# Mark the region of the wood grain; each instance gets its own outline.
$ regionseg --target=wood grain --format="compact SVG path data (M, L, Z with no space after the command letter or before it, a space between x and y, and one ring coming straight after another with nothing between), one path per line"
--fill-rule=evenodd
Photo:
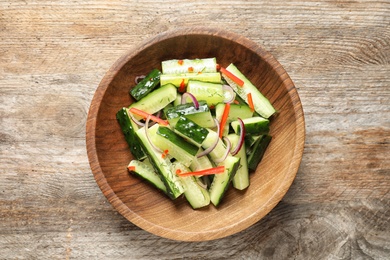
M0 220L0 258L5 259L125 259L219 258L322 259L386 259L390 253L389 230L390 146L389 142L390 58L390 3L386 1L193 1L189 2L177 1L16 1L0 1ZM300 95L305 114L307 136L302 164L293 185L281 203L262 220L243 232L217 241L197 243L174 242L151 235L131 224L114 210L99 190L89 168L85 146L85 122L91 99L103 75L119 56L148 38L169 28L188 27L192 25L222 27L243 35L262 45L278 59L294 81Z

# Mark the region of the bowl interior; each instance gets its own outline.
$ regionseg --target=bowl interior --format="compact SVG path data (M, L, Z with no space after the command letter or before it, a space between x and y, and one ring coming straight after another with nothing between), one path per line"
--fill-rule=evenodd
M88 116L87 129L87 149L92 171L99 186L112 205L126 218L138 226L156 235L177 240L197 241L221 238L243 230L256 222L269 212L283 197L295 177L302 156L304 137L304 122L302 108L294 85L280 64L268 53L260 47L244 37L232 33L210 30L180 30L159 35L138 48L127 54L117 61L103 79L94 96ZM247 190L243 192L230 188L218 208L212 206L194 211L183 198L172 201L149 185L129 174L126 167L132 157L115 117L116 112L122 107L130 105L133 101L128 92L136 76L146 74L155 67L161 69L161 61L169 59L201 58L216 57L218 63L225 67L233 62L260 90L273 104L278 112L272 119L270 128L273 138L261 163L250 177L251 184Z

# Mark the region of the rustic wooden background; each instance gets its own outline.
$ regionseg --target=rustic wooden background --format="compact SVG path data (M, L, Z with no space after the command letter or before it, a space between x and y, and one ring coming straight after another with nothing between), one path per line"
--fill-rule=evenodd
M102 0L90 1L0 0L0 259L172 259L176 258L293 259L390 259L390 1L363 0L293 1L272 0L260 1L203 0L189 1ZM148 38L169 29L191 26L209 26L226 29L243 35L262 45L278 59L288 72L298 88L305 112L307 135L303 160L296 179L286 196L270 214L249 229L227 238L209 242L192 243L172 241L154 236L131 224L114 210L100 191L90 170L85 147L85 124L90 102L103 75L118 57Z

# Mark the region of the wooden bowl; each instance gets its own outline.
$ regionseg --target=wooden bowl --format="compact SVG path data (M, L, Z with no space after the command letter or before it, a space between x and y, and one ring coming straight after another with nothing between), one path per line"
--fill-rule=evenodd
M204 28L189 28L171 31L160 34L124 55L114 64L101 81L92 100L88 116L86 130L86 139L87 151L91 168L97 183L103 193L116 210L135 225L153 234L174 240L189 241L201 241L217 239L242 231L258 221L273 209L286 193L295 178L303 154L305 131L303 111L298 94L291 79L276 59L257 44L237 34L221 30ZM201 58L216 57L218 63L225 67L232 62L249 78L272 103L279 113L272 118L270 127L273 138L261 163L250 177L251 184L244 193L230 187L218 209L212 206L194 211L183 197L173 201L144 182L130 175L127 170L128 163L133 158L115 117L117 111L121 108L129 105L134 101L128 93L137 75L147 74L153 68L161 68L160 62L168 59Z

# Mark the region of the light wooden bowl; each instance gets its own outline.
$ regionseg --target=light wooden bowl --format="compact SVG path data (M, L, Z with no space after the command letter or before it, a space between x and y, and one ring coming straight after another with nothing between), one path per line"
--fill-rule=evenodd
M159 236L175 240L188 241L202 241L222 238L244 230L258 221L273 209L286 193L295 178L303 154L305 131L303 111L296 88L286 72L276 59L257 44L237 34L216 29L202 28L188 28L175 30L160 34L124 55L114 64L101 81L92 100L87 120L86 145L91 168L98 185L113 207L127 219L142 229ZM173 201L147 184L128 174L127 167L129 161L133 158L115 117L116 112L124 106L130 105L133 101L128 92L136 76L145 74L154 68L161 68L160 61L169 59L200 58L216 57L219 64L226 66L232 62L249 78L272 103L279 112L273 117L270 127L273 138L261 163L250 177L251 184L247 190L242 193L230 187L218 209L212 206L197 210L193 210L183 197Z

